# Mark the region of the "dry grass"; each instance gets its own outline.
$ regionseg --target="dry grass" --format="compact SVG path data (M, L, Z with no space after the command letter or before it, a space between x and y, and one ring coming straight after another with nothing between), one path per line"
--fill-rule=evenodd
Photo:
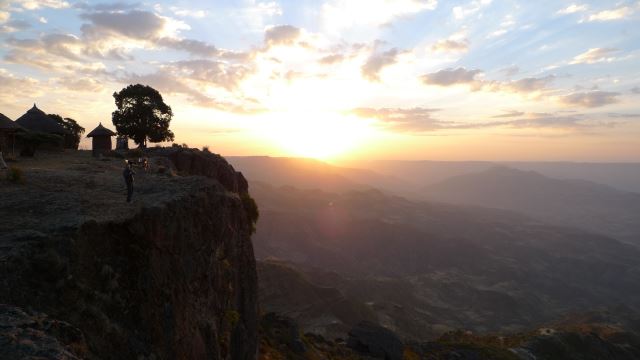
M21 159L15 164L21 168L29 182L23 185L6 182L0 186L0 196L3 200L0 206L0 233L9 230L32 230L43 231L58 227L75 226L91 219L98 221L119 219L127 216L143 207L152 207L182 196L202 186L209 185L214 181L200 177L169 177L165 175L148 173L137 169L133 202L126 203L126 188L122 175L125 163L123 159L105 158L101 159L93 158L89 151L67 151L63 153L38 154L35 158Z

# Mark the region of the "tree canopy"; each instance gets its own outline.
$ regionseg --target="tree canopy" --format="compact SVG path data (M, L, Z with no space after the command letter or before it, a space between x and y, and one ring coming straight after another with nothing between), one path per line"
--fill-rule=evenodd
M70 149L78 149L79 144L81 136L85 131L85 128L79 125L74 119L70 118L64 118L57 114L48 114L49 117L53 119L67 130L68 134L64 138L64 147Z
M152 87L139 84L127 86L120 91L113 94L116 104L117 110L112 113L112 120L117 132L122 135L125 135L133 139L135 143L142 147L146 147L147 141L154 142L170 141L174 140L174 133L168 128L173 115L170 106L164 103L163 99L160 93Z

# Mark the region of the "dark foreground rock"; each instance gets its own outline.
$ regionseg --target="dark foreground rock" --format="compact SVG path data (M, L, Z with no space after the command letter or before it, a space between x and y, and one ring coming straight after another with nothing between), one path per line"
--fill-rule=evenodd
M391 331L378 325L366 321L360 323L349 332L349 336L347 342L347 346L357 352L364 355L387 360L401 360L403 356L403 351L404 347L398 336Z
M33 169L25 168L26 185L0 187L0 195L3 199L0 223L0 302L41 313L70 324L82 333L87 345L86 353L73 356L94 359L254 359L257 351L257 276L251 240L252 222L243 205L243 197L247 196L242 177L220 158L210 165L215 172L198 174L206 176L190 176L188 169L173 177L161 174L138 172L133 204L124 203L121 160L99 160L77 157L64 164L65 158L57 159L56 169L48 168L49 164L34 164ZM65 358L65 342L54 336L61 345L60 355L41 356L52 359ZM55 349L55 341L42 338ZM207 156L199 160L206 169Z
M50 319L44 314L29 314L19 308L7 305L0 304L0 359L7 360L40 359L75 360L86 354L87 348L82 332L68 323Z

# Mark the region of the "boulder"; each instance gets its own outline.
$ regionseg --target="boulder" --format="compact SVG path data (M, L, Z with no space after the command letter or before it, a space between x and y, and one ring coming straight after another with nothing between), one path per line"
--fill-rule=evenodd
M403 344L396 334L386 328L370 322L364 321L356 325L348 334L347 346L360 354L372 357L388 360L401 360L403 357Z

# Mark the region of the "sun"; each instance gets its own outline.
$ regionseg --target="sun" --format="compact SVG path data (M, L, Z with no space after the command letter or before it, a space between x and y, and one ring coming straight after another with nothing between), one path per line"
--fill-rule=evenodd
M302 157L308 157L326 160L341 156L358 147L363 146L366 141L370 139L373 134L374 130L365 120L354 116L332 113L320 113L312 114L301 112L278 112L269 114L268 127L261 127L260 135L265 137L278 148L289 156Z

